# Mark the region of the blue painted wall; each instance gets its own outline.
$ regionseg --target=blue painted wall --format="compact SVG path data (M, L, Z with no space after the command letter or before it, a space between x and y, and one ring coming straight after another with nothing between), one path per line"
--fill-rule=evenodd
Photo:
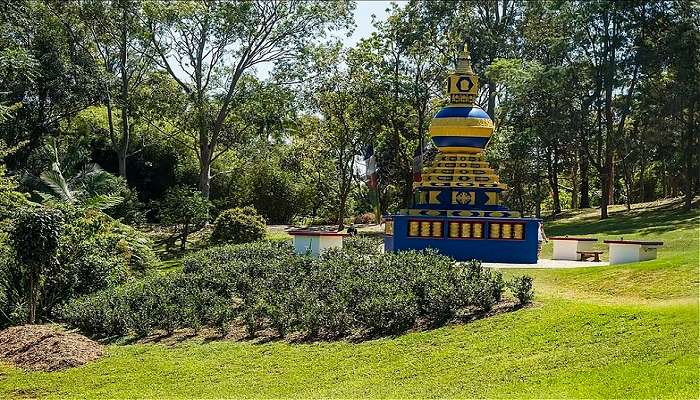
M385 251L420 250L427 248L433 248L444 254L452 257L459 261L466 261L475 259L487 262L532 264L537 263L537 239L540 220L529 218L489 218L421 217L401 215L394 215L389 217L393 220L393 235L384 237ZM488 239L490 223L503 223L505 222L516 222L525 224L524 240L504 239ZM442 238L408 237L408 220L443 221L443 227ZM449 222L484 222L483 239L462 239L448 238Z

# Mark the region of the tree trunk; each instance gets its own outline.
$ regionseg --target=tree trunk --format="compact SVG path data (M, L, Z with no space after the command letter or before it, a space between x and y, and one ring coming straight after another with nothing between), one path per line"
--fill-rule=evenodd
M578 206L582 209L586 208L590 208L590 199L589 194L590 190L589 175L589 160L587 155L584 150L579 150L579 160L580 182L580 200Z
M187 238L189 234L189 221L186 221L184 225L181 240L181 246L180 248L183 252L186 248Z
M639 190L639 202L646 202L645 183L645 177L644 179L645 171L645 151L643 137L643 132L640 136L640 167Z
M123 16L120 48L120 70L121 80L122 136L118 153L119 165L119 172L120 176L126 179L126 161L130 140L129 112L129 75L127 70L128 54L128 38L127 15L126 6L123 10Z
M690 108L684 143L684 179L684 209L689 210L691 209L694 193L692 185L693 181L694 170L692 166L693 162L693 156L696 150L694 143L695 131L695 104L694 102Z
M614 191L615 187L615 155L614 153L610 156L612 157L609 168L608 181L609 188L608 189L608 200L607 204L610 205L616 204L615 203Z
M625 190L625 204L628 212L631 210L632 194L632 176L631 167L624 157L621 161L622 163L624 184Z
M495 84L494 84L490 81L489 80L488 87L488 95L487 112L490 118L495 121L495 113L496 99L496 95Z
M126 153L121 151L117 153L119 170L119 176L120 176L126 179L126 168L127 154L124 154Z
M36 314L36 285L35 272L34 268L30 268L29 275L29 282L28 305L28 321L27 319L28 324L35 324Z
M210 192L211 170L211 162L209 161L207 155L207 159L203 160L200 160L200 167L199 188L202 196L209 200Z
M610 169L610 164L608 163L606 157L606 162L601 172L601 198L600 203L601 215L600 219L604 219L608 218L608 207L609 191L610 187L609 183L610 177L609 173Z
M341 195L338 212L337 219L338 231L342 231L344 228L344 221L347 196Z
M554 214L557 215L561 213L561 206L558 176L559 155L558 150L556 146L553 152L554 157L551 168L552 172L551 174L550 183L552 188L552 192L554 209Z
M210 195L211 166L214 149L214 144L210 142L210 137L209 132L205 118L205 112L203 102L203 95L201 92L198 98L198 126L199 164L200 169L199 184L199 188L202 196L208 200Z
M552 167L550 167L549 180L550 185L552 192L553 205L554 209L553 212L555 215L561 213L561 205L559 193L558 176L556 169L556 165Z
M664 198L668 197L669 189L668 189L667 168L666 162L664 160L663 164L662 173L662 194L663 198Z
M579 186L578 175L578 168L579 164L577 159L571 166L571 180L572 184L571 199L571 206L570 204L571 209L577 209L578 207Z
M540 193L540 179L537 179L536 184L536 196L535 203L536 201L535 208L535 218L541 218L541 203L542 201Z

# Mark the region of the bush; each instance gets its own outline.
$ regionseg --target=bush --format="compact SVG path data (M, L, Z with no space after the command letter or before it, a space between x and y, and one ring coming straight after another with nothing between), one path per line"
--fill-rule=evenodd
M145 223L145 218L144 205L139 199L137 190L129 187L125 179L121 177L114 177L107 181L104 190L107 193L121 197L123 199L120 203L105 210L106 214L127 224L135 225Z
M157 258L151 247L150 242L144 235L134 229L115 220L98 210L92 209L87 211L63 205L62 212L67 222L59 239L58 249L56 261L49 264L44 271L42 296L38 304L37 315L47 318L51 318L55 307L73 298L122 284L131 276L141 274L158 262ZM15 312L24 306L25 297L18 295L27 286L21 275L22 265L14 262L0 262L0 287L4 292L5 303L0 305L0 315L8 315L8 323L16 323Z
M26 319L28 310L26 306L26 281L18 264L13 250L9 243L8 235L0 231L0 328L10 325L17 325L26 322Z
M343 241L343 249L348 252L363 254L374 254L374 255L382 253L383 243L383 239L379 237L374 237L357 235L344 238Z
M184 186L177 186L169 189L160 205L160 219L165 224L177 225L180 230L181 250L185 250L187 239L192 230L196 230L205 225L208 220L210 204L208 200L197 191Z
M318 258L296 254L288 243L260 241L246 244L215 247L191 254L185 258L183 271L131 283L72 301L62 310L64 321L87 332L103 335L126 332L144 335L157 331L214 326L225 332L228 324L234 320L245 325L248 334L252 336L261 329L272 328L280 335L299 331L311 337L343 337L356 332L374 334L399 333L414 326L419 319L437 325L453 318L459 310L466 308L489 309L500 300L504 285L501 274L482 267L478 261L459 263L434 251L414 251L373 255L351 250L330 249Z
M519 305L523 306L529 303L533 300L534 296L533 285L533 281L532 277L526 275L513 277L509 283L509 287L513 295L518 301Z
M99 210L92 209L85 211L78 211L71 216L71 221L66 227L64 235L61 240L60 262L64 264L80 263L82 258L89 254L93 254L104 257L113 256L119 258L127 267L130 272L142 272L156 264L158 260L153 250L151 241L141 232L110 217Z
M266 223L264 218L258 214L256 210L252 207L246 207L242 208L235 208L223 211L217 218L214 223L212 234L212 240L216 243L231 243L238 244L251 242L264 238L266 231Z
M354 221L355 224L371 224L375 223L375 214L370 212L366 212L359 215L355 216Z

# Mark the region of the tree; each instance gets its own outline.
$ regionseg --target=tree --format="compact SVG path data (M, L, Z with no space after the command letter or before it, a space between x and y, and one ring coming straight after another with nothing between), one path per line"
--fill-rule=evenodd
M62 17L66 30L70 35L75 46L82 47L84 53L90 56L96 68L100 72L96 74L101 89L100 94L101 101L106 107L108 126L106 130L110 146L117 158L119 176L126 178L126 166L127 158L138 153L142 149L132 149L133 121L136 106L134 96L152 67L149 58L145 56L149 50L140 39L141 29L139 25L140 3L132 0L101 1L97 0L85 0L83 1L57 5L53 7L56 14ZM115 123L117 115L121 121Z
M17 1L0 4L0 59L12 60L12 64L8 64L8 80L3 79L0 102L17 106L12 118L4 121L0 134L10 147L26 142L25 146L4 160L12 170L27 168L28 155L41 146L46 135L56 135L60 130L60 125L85 108L96 103L98 96L97 72L82 47L75 44L66 30L61 16L56 15L45 2Z
M586 148L588 158L600 175L601 191L601 220L608 217L607 206L613 202L615 138L621 136L630 112L631 102L639 77L638 49L634 46L639 32L636 22L639 18L643 19L648 5L642 4L607 2L577 3L572 21L577 28L579 54L585 59L594 86L590 90L590 98L595 107L596 117L593 144L596 150L592 152Z
M312 105L322 116L320 127L319 138L327 154L327 158L333 160L336 184L333 190L335 199L337 199L336 210L336 221L339 230L344 228L344 220L348 207L348 201L357 173L356 162L369 141L371 133L376 130L376 108L367 106L364 99L370 99L377 95L376 88L370 81L371 77L358 68L363 63L356 64L354 59L349 57L345 58L340 52L337 61L330 65L320 65L322 69L316 79L317 85L312 86L312 90L315 94L312 99ZM340 63L344 58L349 63L346 69Z
M327 28L334 28L348 23L350 5L343 1L324 2L282 1L258 0L247 2L200 1L177 2L155 1L146 4L144 21L147 39L155 52L154 62L169 73L187 95L193 118L192 130L196 132L195 147L200 169L199 188L205 198L209 198L212 162L228 148L218 149L228 132L225 127L228 114L238 106L233 100L240 87L240 82L245 72L257 65L291 59L303 52L306 44L314 38L323 36Z
M28 313L27 323L34 324L36 320L36 310L43 279L43 271L49 268L51 264L55 262L60 237L64 224L62 212L56 210L40 207L27 210L21 214L13 231L11 239L16 252L17 260L25 269L25 275L28 281L28 291L27 295Z
M160 212L161 221L166 224L179 226L180 232L181 245L180 249L184 251L188 237L192 228L204 225L208 220L210 204L208 200L200 193L184 186L176 186L169 190L161 203Z

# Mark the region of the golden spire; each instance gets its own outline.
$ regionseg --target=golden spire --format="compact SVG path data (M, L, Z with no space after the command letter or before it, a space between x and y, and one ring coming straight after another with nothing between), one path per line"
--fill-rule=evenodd
M471 59L467 44L465 42L461 53L458 57L456 64L455 72L457 73L469 75L474 75L471 65Z
M450 103L455 104L463 104L471 106L475 103L476 96L478 92L478 77L473 71L471 65L471 58L466 43L464 43L460 56L458 56L454 73L450 74L447 81L448 88L447 92L450 97Z

